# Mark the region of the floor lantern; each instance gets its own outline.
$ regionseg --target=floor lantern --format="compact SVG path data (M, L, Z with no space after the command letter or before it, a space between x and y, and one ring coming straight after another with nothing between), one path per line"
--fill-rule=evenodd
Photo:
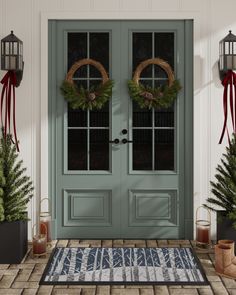
M210 211L206 208L202 206L201 206L197 208L196 213L196 247L202 249L207 249L210 247L211 241L211 237L210 239L211 233L211 216ZM205 211L204 217L199 217L200 215L200 211Z
M51 224L52 220L50 206L50 202L48 198L43 198L40 203L40 233L42 234L46 234L47 236L47 244L50 245L51 245L52 238L51 233ZM46 211L42 211L42 202L45 202L43 201L47 201L48 205L47 208L49 209Z

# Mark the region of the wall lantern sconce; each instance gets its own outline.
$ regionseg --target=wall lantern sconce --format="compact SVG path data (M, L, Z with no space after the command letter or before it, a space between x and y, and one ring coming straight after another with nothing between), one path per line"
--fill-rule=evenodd
M236 37L230 30L228 35L223 39L219 43L219 72L221 83L224 88L223 95L223 107L224 121L219 143L220 145L222 142L226 132L228 136L228 141L230 145L230 137L231 131L230 133L227 125L228 113L232 120L233 133L236 134L236 115L235 111L236 103L236 91L233 91L233 89L236 89L236 73L234 72L236 69ZM231 125L230 128L231 129Z
M236 37L230 30L228 35L223 39L219 42L219 64L220 78L222 81L224 77L228 70L236 70Z
M10 34L1 40L1 70L8 71L14 71L16 75L16 87L18 87L19 86L22 79L23 73L24 64L23 59L23 42L13 34L12 30Z
M1 40L1 70L8 71L1 80L2 88L1 96L0 115L2 120L2 124L4 129L4 136L6 140L7 133L11 133L10 127L12 119L14 134L14 141L18 152L19 150L18 141L16 132L16 128L15 107L16 106L15 87L18 87L20 85L23 75L23 69L24 65L23 58L23 42L13 34L13 30L10 34Z

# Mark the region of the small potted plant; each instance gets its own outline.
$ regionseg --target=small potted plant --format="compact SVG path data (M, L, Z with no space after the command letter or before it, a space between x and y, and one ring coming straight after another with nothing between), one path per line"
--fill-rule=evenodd
M28 247L27 220L28 220L27 211L27 204L33 196L33 187L29 177L25 175L26 168L22 168L23 161L18 159L18 155L15 144L13 143L11 135L4 136L4 132L2 129L2 135L0 141L0 234L1 238L0 247L0 263L9 264L20 263L27 251Z
M226 152L223 156L220 164L216 167L217 172L215 176L216 180L211 182L212 192L213 196L207 199L207 204L203 205L211 210L216 211L217 215L217 240L224 239L230 239L236 241L236 134L234 133L230 142L229 147L226 147Z

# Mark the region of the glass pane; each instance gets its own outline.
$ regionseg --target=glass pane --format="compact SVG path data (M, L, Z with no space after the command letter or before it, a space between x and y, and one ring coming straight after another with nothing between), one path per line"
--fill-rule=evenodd
M174 108L172 107L173 108L163 109L155 111L155 126L160 127L174 127Z
M108 32L106 33L91 33L89 34L90 38L90 58L100 62L103 65L107 72L109 72L109 34ZM94 67L90 65L90 77L94 77L98 78L102 76L101 75L98 70Z
M136 127L151 127L152 125L152 110L146 109L141 109L138 104L134 101L133 102L133 126Z
M102 80L89 80L89 85L90 89L93 87L95 87L102 83Z
M168 84L168 80L164 80L166 79L162 80L155 80L154 82L154 86L157 87L163 86Z
M69 107L69 104L68 107L68 127L86 127L87 125L87 111L79 110L74 110Z
M88 65L84 65L82 66L77 70L75 72L73 76L73 78L87 78L88 74Z
M152 130L133 130L133 170L152 170Z
M87 130L68 130L68 170L87 170Z
M140 79L139 82L140 83L145 86L147 87L147 86L152 88L153 83L152 80L148 79L150 80Z
M90 130L90 170L109 170L109 130Z
M93 127L109 127L109 101L108 101L101 110L98 110L90 111L90 126Z
M174 130L155 130L155 170L174 170Z
M88 84L86 80L74 80L75 85L77 85L78 89L79 89L82 85L84 89L87 89L87 86Z
M154 65L149 65L145 68L144 68L140 75L141 78L151 78L153 76L152 72L153 74L153 69Z
M72 65L77 61L84 58L87 58L87 33L82 33L75 32L71 33L68 33L68 71Z
M168 77L166 71L159 66L155 65L154 67L155 71L155 78L164 78L168 79Z
M139 64L143 61L149 58L152 58L152 33L133 33L133 72ZM142 76L147 77L151 77L152 75L152 67L148 67L142 71Z
M168 62L174 71L174 33L155 33L155 57L158 57Z

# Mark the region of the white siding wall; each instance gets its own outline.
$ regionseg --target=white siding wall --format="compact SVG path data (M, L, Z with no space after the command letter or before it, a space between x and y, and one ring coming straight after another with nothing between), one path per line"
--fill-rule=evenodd
M46 178L47 172L46 138L47 132L46 127L46 100L47 90L43 88L47 81L47 62L46 27L48 18L61 19L184 19L194 19L194 204L195 208L204 202L210 191L209 180L213 178L216 166L224 149L226 141L221 145L217 145L223 123L222 100L223 89L220 84L217 67L218 57L218 42L228 33L229 28L236 34L236 20L235 16L236 4L235 0L227 0L227 6L220 0L99 0L20 0L0 0L0 39L13 30L24 43L24 53L25 69L22 84L17 90L17 127L20 144L21 156L35 185L35 196L29 207L30 218L29 229L35 221L38 211L39 199L47 194L47 182ZM1 72L0 77L5 73Z

